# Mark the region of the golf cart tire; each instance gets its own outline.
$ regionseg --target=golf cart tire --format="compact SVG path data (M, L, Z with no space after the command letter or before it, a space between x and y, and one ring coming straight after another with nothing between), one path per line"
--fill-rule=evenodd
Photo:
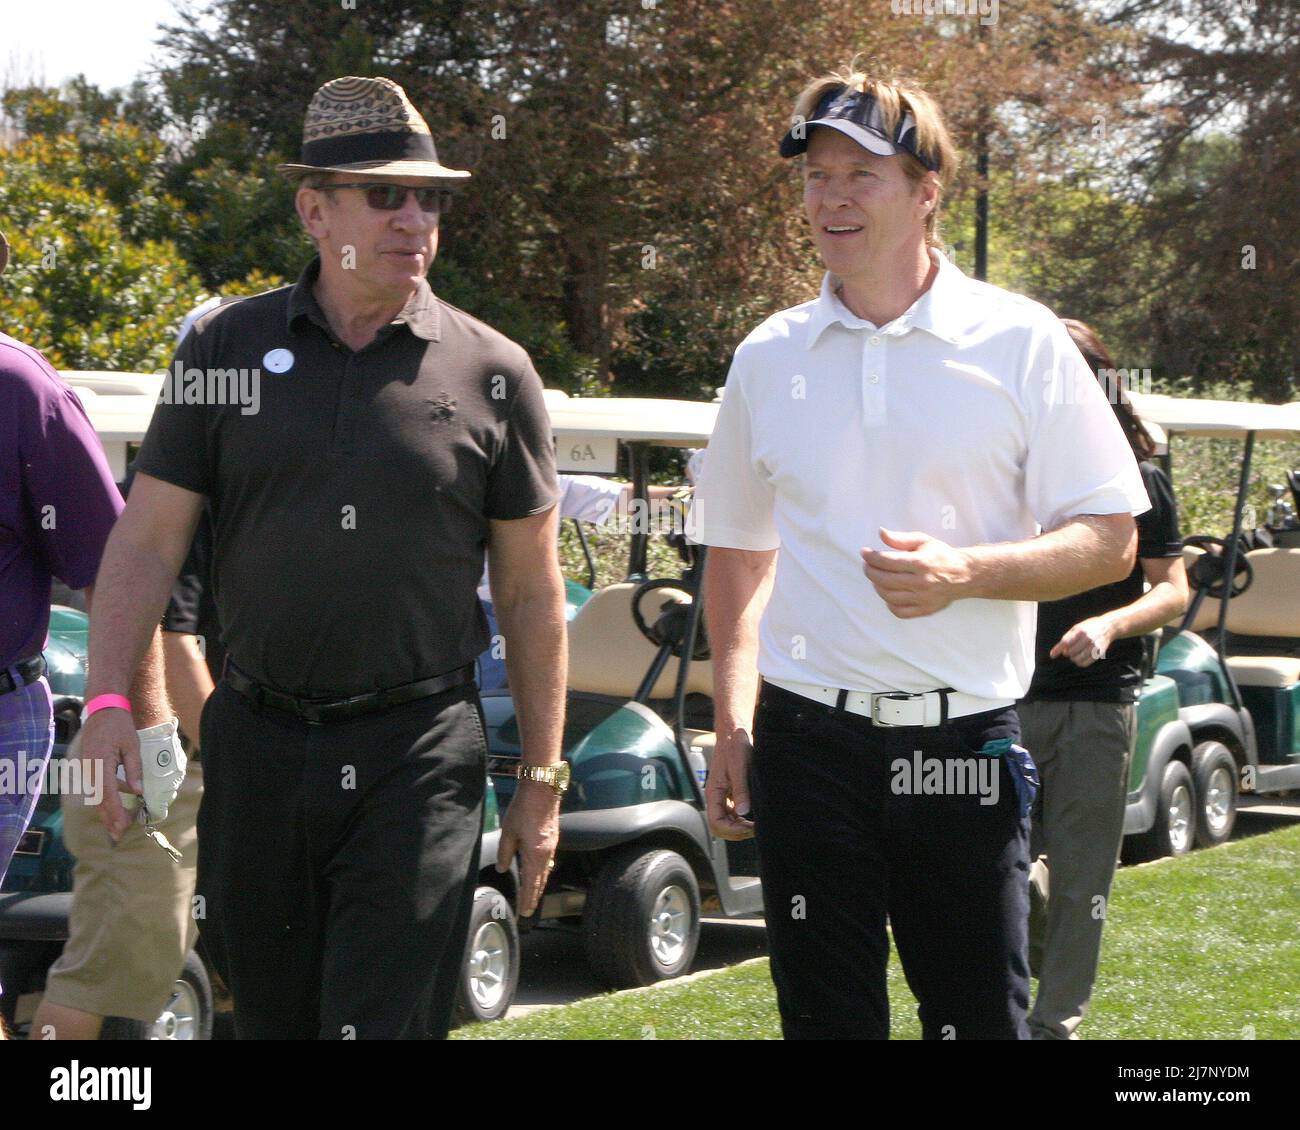
M1238 770L1231 751L1221 742L1209 740L1197 745L1193 752L1192 765L1197 813L1195 839L1198 847L1214 847L1226 842L1232 834L1237 810L1237 792Z
M99 1039L104 1040L149 1040L153 1039L196 1040L212 1040L214 1009L212 988L207 970L198 954L191 949L176 982L176 993L189 1002L182 1011L187 1017L193 1008L192 1024L187 1024L182 1028L171 1027L172 1034L163 1034L162 1023L168 1012L167 1007L156 1021L149 1022L120 1017L108 1017L103 1021Z
M700 897L697 879L688 861L673 850L635 847L612 854L597 875L588 892L583 918L583 937L589 965L599 980L611 989L641 987L688 973L698 945L700 928ZM666 932L656 932L655 919L667 924L673 918L681 924Z
M460 968L453 1018L454 1025L492 1021L504 1017L513 1003L517 990L521 961L521 949L517 917L509 900L499 889L484 885L476 888L471 914L465 955ZM485 974L498 983L494 986L485 979Z
M1195 816L1197 809L1196 791L1192 775L1183 761L1171 760L1164 767L1153 826L1145 832L1126 838L1124 845L1125 862L1146 862L1169 856L1184 855L1193 847ZM1180 790L1191 806L1190 816L1192 823L1186 830L1181 840L1175 839L1171 816L1171 809L1175 796Z

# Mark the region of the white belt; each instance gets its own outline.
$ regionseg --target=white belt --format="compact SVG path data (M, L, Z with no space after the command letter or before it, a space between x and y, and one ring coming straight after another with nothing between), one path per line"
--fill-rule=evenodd
M871 692L843 691L837 688L764 677L765 682L802 696L871 719L873 725L884 727L917 726L930 727L942 725L945 720L1004 708L1015 704L1013 699L988 699L957 691L933 691L916 694L901 692Z

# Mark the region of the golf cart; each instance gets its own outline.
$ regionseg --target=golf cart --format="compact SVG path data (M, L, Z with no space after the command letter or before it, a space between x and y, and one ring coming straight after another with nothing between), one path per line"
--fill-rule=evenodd
M591 969L611 988L644 985L688 972L698 944L702 909L735 918L762 912L754 842L727 842L711 835L706 818L703 788L713 747L712 676L697 595L706 549L686 542L681 509L662 524L681 561L680 576L649 578L647 570L650 523L632 521L625 580L597 590L570 622L564 755L571 767L571 786L561 806L558 860L536 920L580 928ZM556 396L548 400L561 470L614 473L622 450L633 486L633 514L650 515L648 486L651 451L656 447L699 448L708 444L718 404L642 399L581 399ZM520 747L514 705L508 690L484 695L491 772L504 803L513 794Z
M60 800L46 789L11 864L0 894L0 1013L11 1027L28 1025L44 988L46 973L67 940L74 860L63 843ZM514 908L518 871L498 875L495 864L500 835L500 816L493 779L488 778L478 865L479 877L455 1014L459 1023L503 1017L513 1001L520 969L519 933ZM142 440L161 387L160 375L70 372L62 374L78 394L105 447L111 469L120 479ZM56 736L47 782L58 778L58 764L79 727L86 675L88 621L83 611L55 605L52 609L46 659L54 701ZM152 1024L108 1017L101 1038L134 1039L205 1039L211 1036L214 1021L213 972L203 956L202 941L188 956L163 1013Z
M1231 535L1226 539L1197 535L1183 539L1193 599L1180 623L1151 638L1150 668L1138 703L1136 748L1131 762L1123 857L1134 862L1184 853L1194 846L1213 846L1228 840L1235 822L1238 793L1266 794L1300 788L1300 526L1276 489L1268 525L1257 531L1242 531L1255 441L1300 438L1300 405L1276 406L1133 394L1134 407L1153 433L1238 439L1243 445ZM1300 475L1290 473L1290 488L1300 506Z

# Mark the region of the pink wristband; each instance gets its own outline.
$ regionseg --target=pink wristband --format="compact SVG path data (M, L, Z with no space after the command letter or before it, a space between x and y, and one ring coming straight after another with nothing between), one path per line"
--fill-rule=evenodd
M88 718L99 711L104 709L115 708L124 710L130 713L132 709L129 699L124 696L115 694L104 694L97 696L85 705L83 712L83 718Z

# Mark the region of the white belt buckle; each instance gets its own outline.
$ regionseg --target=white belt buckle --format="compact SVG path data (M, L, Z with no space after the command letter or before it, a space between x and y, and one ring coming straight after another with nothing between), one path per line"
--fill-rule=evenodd
M897 692L885 692L871 695L871 718L873 725L884 727L895 727L924 725L925 705L923 696L915 696Z

